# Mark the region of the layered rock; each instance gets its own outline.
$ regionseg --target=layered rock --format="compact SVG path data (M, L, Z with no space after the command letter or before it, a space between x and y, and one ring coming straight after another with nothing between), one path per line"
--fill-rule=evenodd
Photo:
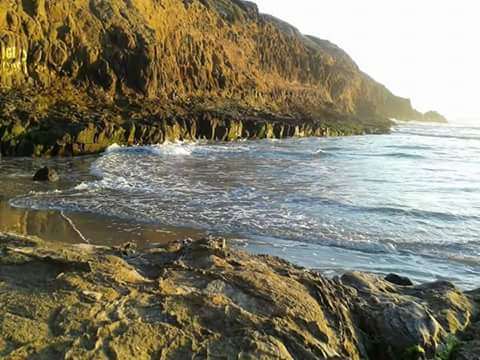
M0 234L0 356L7 358L65 358L86 359L179 358L342 359L392 359L449 358L468 359L478 342L478 335L475 331L477 296L464 294L447 282L410 286L398 286L371 275L350 272L341 278L329 279L270 256L253 256L229 248L223 239L207 239L173 245L167 248L153 247L139 251L130 245L119 248L95 247L82 245L71 246Z
M115 143L121 145L145 145L162 143L166 141L191 141L201 139L216 141L232 141L245 138L256 139L295 137L356 135L368 133L383 133L389 130L390 122L374 115L358 119L350 115L324 111L324 116L321 120L310 118L301 120L289 114L284 116L270 112L238 108L234 105L191 105L173 108L164 106L156 100L136 102L106 104L100 107L90 99L84 99L78 93L73 93L71 102L48 103L51 98L63 93L46 97L42 95L18 93L10 91L3 98L4 109L0 109L0 149L3 154L9 156L66 156L99 153Z
M327 135L326 128L334 128L334 133L388 132L389 118L411 119L422 115L412 109L409 101L397 97L363 73L346 53L328 41L302 35L293 27L273 17L261 14L253 3L240 0L92 0L88 1L4 0L0 3L0 85L6 89L2 95L2 102L10 105L0 114L2 151L9 154L51 154L51 142L56 142L60 149L63 143L82 145L64 138L77 136L79 128L90 126L85 117L93 118L93 125L100 134L104 127L115 127L119 121L147 121L153 132L155 127L164 127L165 118L200 123L205 109L221 110L225 117L239 120L259 118L273 126L278 123L295 128L299 124L315 128L312 132L299 130L300 134ZM21 145L22 138L10 141L23 130L31 138L47 127L50 133L43 150L41 141ZM156 104L151 112L127 106L133 104L142 106L145 102ZM102 118L95 116L105 108L115 108ZM75 149L66 150L58 149L57 153L77 153ZM25 106L25 99L35 101L35 107ZM105 148L99 141L95 150ZM85 112L75 110L83 105ZM242 133L242 137L249 137L251 133ZM113 130L112 136L120 135Z

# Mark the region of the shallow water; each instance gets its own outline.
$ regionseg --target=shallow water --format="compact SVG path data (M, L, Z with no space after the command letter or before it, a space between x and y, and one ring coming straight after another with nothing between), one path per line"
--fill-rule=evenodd
M32 193L17 191L9 203L17 208L58 210L114 216L119 219L158 226L190 228L233 237L236 244L252 251L279 255L302 265L334 273L348 268L382 273L399 272L420 281L438 279L450 279L467 288L480 286L480 128L415 124L398 126L391 135L332 138L291 139L276 141L252 141L228 144L174 144L148 147L126 148L113 147L101 157L57 162L65 181L56 189L38 188ZM11 162L22 160L3 160L1 174L26 166L13 166Z
M34 236L49 240L70 243L88 243L98 245L120 246L128 242L135 242L141 247L152 243L163 245L180 239L201 237L206 234L201 231L179 227L170 227L159 224L100 214L93 212L71 211L67 209L34 206L30 207L15 207L10 204L19 196L23 197L52 194L61 194L78 185L79 181L92 181L97 178L89 173L91 165L98 157L90 157L70 158L44 160L27 158L3 159L0 163L0 231L29 236ZM36 182L32 182L32 176L37 169L46 165L55 167L61 175L61 181L53 184Z

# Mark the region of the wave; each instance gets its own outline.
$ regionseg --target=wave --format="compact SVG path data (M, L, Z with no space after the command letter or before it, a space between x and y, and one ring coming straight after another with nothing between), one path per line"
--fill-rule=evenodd
M331 150L322 149L318 149L308 154L309 156L313 156L315 158L323 158L332 157L336 157L339 155L336 153L331 151Z
M467 140L480 140L480 136L461 136L457 135L437 134L420 132L404 131L399 132L403 135L407 135L423 137L432 138L446 139Z
M428 157L421 155L417 154L405 153L401 152L398 152L394 153L388 153L375 155L371 155L371 156L388 157L398 158L413 159L425 159Z
M298 238L292 237L265 235L260 233L256 234L253 234L235 234L235 240L245 246L253 242L258 245L270 246L274 248L289 248L289 250L301 249L309 248L313 246L329 247L366 254L399 254L394 243L390 243L357 239L348 241L340 238L335 239L331 237L325 237L321 239Z
M416 144L418 145L387 145L383 147L393 149L410 150L430 150L434 148L432 146L424 145Z
M202 155L236 153L243 153L251 150L251 147L244 142L226 143L210 143L206 141L198 140L200 141L185 142L181 141L175 142L167 142L160 144L154 145L125 147L114 144L108 148L104 156L115 153L134 154L148 154L162 156L181 156Z
M396 152L388 153L390 152L380 153L373 153L357 152L353 152L351 151L347 154L354 157L359 157L366 158L370 157L377 158L384 158L407 159L418 159L416 160L424 159L428 159L428 156L417 154L401 152Z
M340 151L345 150L345 147L337 146L327 146L321 149L325 150L323 151L329 152L336 151Z
M417 209L404 209L396 207L386 206L373 207L347 204L341 201L325 198L326 199L319 198L315 200L324 205L346 210L357 213L376 213L391 216L404 216L420 220L431 219L440 220L446 222L472 221L480 221L480 217L472 215L453 214L445 212L433 211Z
M190 156L193 152L193 148L194 144L184 143L164 143L166 144L150 146L143 148L147 151L155 155L180 156Z
M115 143L111 145L104 151L107 153L107 154L119 151L125 148L125 146L123 146L119 145Z
M163 144L143 146L133 146L131 147L121 146L117 144L114 144L107 148L106 155L116 153L122 152L131 153L148 153L156 155L173 155L186 156L191 155L193 151L193 147L196 143L179 142L173 143L167 142Z
M403 209L391 207L355 207L355 211L370 213L380 213L393 216L406 216L419 219L433 219L440 220L446 222L454 222L471 220L480 221L480 217L476 216L460 215L452 214L444 212L440 212L424 210L414 209Z

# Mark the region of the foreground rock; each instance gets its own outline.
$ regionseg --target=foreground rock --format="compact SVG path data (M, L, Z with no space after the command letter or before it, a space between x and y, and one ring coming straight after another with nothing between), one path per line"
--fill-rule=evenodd
M3 0L0 4L0 97L0 144L2 154L44 156L81 154L101 151L110 143L149 143L188 137L222 139L298 136L321 136L387 132L390 126L389 118L404 120L422 120L424 115L412 108L410 100L398 97L362 72L349 55L331 42L302 34L292 26L271 16L261 14L254 3L241 0L95 0L87 1Z
M69 246L22 238L2 235L0 243L0 357L9 359L26 358L49 359L152 359L218 358L301 359L403 359L432 358L436 355L453 356L452 338L470 327L476 311L475 298L463 294L451 284L443 282L418 286L396 286L374 276L352 272L339 279L330 280L273 257L255 256L229 249L221 239L208 239L138 252L130 245L119 249L84 246ZM462 344L455 340L455 350L467 359L469 348L474 349L479 334L474 332L468 343Z

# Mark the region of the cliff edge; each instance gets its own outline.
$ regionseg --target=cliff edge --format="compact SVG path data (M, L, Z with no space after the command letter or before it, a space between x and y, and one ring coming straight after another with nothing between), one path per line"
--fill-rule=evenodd
M244 137L253 138L315 135L320 136L386 132L390 126L389 118L404 120L420 119L424 116L413 109L409 100L400 98L362 72L351 58L342 50L328 41L304 35L288 24L271 16L259 13L255 3L239 0L87 0L78 1L56 0L0 0L0 99L3 105L0 114L0 136L2 153L8 155L66 155L98 152L113 142L132 144L195 138L230 140Z

